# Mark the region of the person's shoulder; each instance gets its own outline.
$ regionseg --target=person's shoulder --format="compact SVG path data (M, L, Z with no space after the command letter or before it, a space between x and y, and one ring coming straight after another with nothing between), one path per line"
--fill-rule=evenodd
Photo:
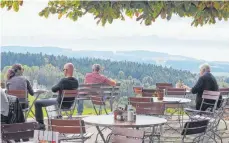
M90 76L94 73L87 73L86 72L85 77L88 76Z

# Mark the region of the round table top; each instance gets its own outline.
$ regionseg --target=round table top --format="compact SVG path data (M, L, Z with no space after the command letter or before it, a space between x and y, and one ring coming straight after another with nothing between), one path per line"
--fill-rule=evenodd
M190 103L191 101L191 99L185 98L170 97L164 97L163 100L158 100L157 97L153 97L153 102L158 102L169 103L167 104L172 103L176 103L181 104Z
M114 116L112 115L100 115L98 116L91 116L83 118L85 124L96 126L105 127L148 127L163 124L167 122L167 120L166 119L152 116L137 115L136 117L136 121L134 122L122 121L118 121L114 120Z

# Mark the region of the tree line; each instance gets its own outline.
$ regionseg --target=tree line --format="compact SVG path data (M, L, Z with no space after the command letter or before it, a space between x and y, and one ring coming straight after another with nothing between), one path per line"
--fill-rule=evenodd
M79 79L80 82L83 82L84 76L87 72L91 72L91 66L95 63L97 63L104 67L103 74L107 76L115 79L119 81L124 80L133 80L134 84L139 85L143 85L147 87L155 85L155 83L160 82L167 82L175 84L177 81L182 80L186 84L192 86L196 80L197 75L194 74L188 71L178 70L174 69L170 67L165 67L149 64L142 64L134 62L124 61L115 61L98 59L88 58L70 58L66 56L57 56L42 54L43 53L38 54L26 53L27 54L8 52L3 52L2 54L1 69L4 74L8 66L12 65L16 63L20 63L27 66L25 72L31 71L28 76L36 79L41 74L45 75L45 77L39 77L40 82L45 85L50 86L51 82L56 80L50 79L52 81L47 81L48 77L53 77L58 78L62 77L62 69L64 64L68 62L72 62L75 67L75 73ZM35 71L39 71L40 72L35 74Z

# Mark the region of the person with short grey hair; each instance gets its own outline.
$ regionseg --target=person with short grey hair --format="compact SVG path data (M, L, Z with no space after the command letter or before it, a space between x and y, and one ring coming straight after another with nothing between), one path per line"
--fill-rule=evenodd
M188 88L190 87L186 86L186 89L190 90L193 94L197 94L196 99L196 109L199 110L202 102L202 95L204 90L217 91L218 91L218 87L219 89L217 82L215 78L211 73L211 70L209 65L207 64L202 64L200 67L200 72L199 74L200 76L197 82L193 88ZM203 104L202 109L203 111L210 107L211 107L211 105ZM215 100L208 100L208 103L214 104L215 102ZM218 104L218 108L220 105L220 100L219 100L217 104ZM219 98L221 99L222 97Z

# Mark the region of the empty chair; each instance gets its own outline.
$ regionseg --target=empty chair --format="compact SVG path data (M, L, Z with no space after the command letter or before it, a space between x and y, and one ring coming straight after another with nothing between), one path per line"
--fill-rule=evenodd
M210 120L200 120L198 121L190 121L186 122L182 131L181 134L183 136L182 138L182 142L184 142L184 141L186 137L186 136L190 135L194 135L198 134L198 136L196 136L193 140L193 142L203 142L205 135L206 132L208 127L209 121Z
M26 140L30 138L33 138L34 132L34 130L36 130L38 126L38 124L34 122L30 122L28 123L24 123L8 124L2 124L1 127L1 136L3 141L14 140L19 140L21 139Z
M52 131L57 132L59 132L61 134L73 134L75 135L70 137L68 136L61 136L57 139L59 139L59 141L68 140L77 140L81 142L83 142L90 138L93 134L91 133L86 133L86 130L84 122L81 118L77 118L79 119L70 120L58 119L51 119L50 124L51 122L51 127Z
M219 93L220 91L221 96L229 96L229 88L219 88ZM228 110L229 108L229 99L226 103L225 107L224 108L225 110L224 109L224 114L227 114L224 116L228 116L228 113L225 111ZM222 118L222 120L225 124L225 128L227 131L228 126L227 128L227 124L224 118Z
M172 88L172 83L156 83L156 88L159 89L163 89Z
M106 142L117 143L143 143L144 135L144 131L140 130L129 129L123 128L113 128L111 133L109 137L108 135L108 141Z
M165 109L165 105L164 103L156 102L152 102L150 103L137 103L136 106L136 113L139 115L147 115L158 116L163 117L164 115ZM144 136L149 137L150 141L152 141L154 136L158 137L159 141L160 139L160 137L162 133L162 126L160 125L161 126L157 126L151 127L153 128L149 130L152 130L152 132L146 131L146 135ZM155 131L157 132L154 132ZM153 133L155 134L152 134Z
M142 97L152 97L156 94L157 90L155 89L142 89Z
M184 98L186 94L186 89L182 88L167 88L166 91L166 96L171 97L179 97Z
M165 96L170 97L175 97L184 98L186 94L186 89L180 88L167 88L165 94ZM177 112L179 113L178 116L178 121L180 122L182 120L181 117L181 115L183 119L183 115L182 112L183 106L180 104L166 104L166 106L165 104L166 108L174 109L174 111L171 111L169 115L171 119L173 115Z
M152 115L164 115L165 109L165 105L164 103L156 102L152 102L150 103L137 103L136 106L136 112L137 114Z
M107 115L108 113L106 109L106 105L105 101L104 96L91 96L90 98L93 105L94 110L96 114L97 115L101 115L102 113L102 107ZM97 110L96 106L99 106L99 109Z
M120 96L120 85L121 85L120 83L116 83L116 84L115 86L105 85L103 84L101 85L102 95L106 97L106 101L107 99L110 103L110 108L112 112L113 110L113 104L116 100L117 105L119 104Z
M219 91L223 97L223 95L229 96L229 88L219 88Z

